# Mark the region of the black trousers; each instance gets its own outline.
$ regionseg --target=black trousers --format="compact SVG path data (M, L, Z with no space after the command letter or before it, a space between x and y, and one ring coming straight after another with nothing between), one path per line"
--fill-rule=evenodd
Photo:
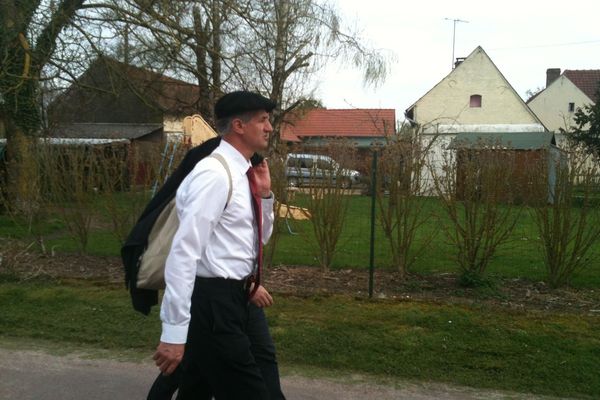
M183 362L171 376L158 375L148 395L148 400L170 400L176 389L180 388L178 399L211 399L213 395L218 399L261 399L282 400L286 399L281 390L275 350L263 309L248 303L243 283L229 280L199 279L196 283L192 300L192 318Z

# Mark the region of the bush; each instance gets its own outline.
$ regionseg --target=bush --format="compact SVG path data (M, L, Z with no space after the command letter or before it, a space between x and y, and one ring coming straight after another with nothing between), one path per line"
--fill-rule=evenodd
M551 186L550 191L544 190L537 196L548 200L539 203L530 210L539 233L541 250L546 270L548 283L552 288L567 285L575 273L599 259L591 253L592 246L600 240L600 202L596 196L600 187L600 171L597 164L590 162L590 156L571 146L567 152L569 160L568 165L560 160L541 160L536 169L535 175L538 180L542 180L549 166L553 166L556 171L555 184ZM538 183L537 188L545 189L544 185Z
M460 149L455 153L446 153L443 163L442 173L431 168L435 189L441 201L442 207L447 215L449 223L442 226L448 240L456 252L455 258L465 282L474 282L483 281L483 276L498 247L509 240L521 214L522 206L516 206L513 183L515 172L515 163L510 152L494 149L493 145L481 144L471 149Z
M377 165L376 196L379 209L379 220L392 252L393 263L402 277L406 276L416 259L433 239L433 235L426 236L420 246L415 249L415 241L418 230L427 222L431 215L425 213L424 207L426 203L421 195L422 191L422 182L426 156L428 149L421 146L419 140L407 136L396 140L390 140L385 147L380 150L381 158Z

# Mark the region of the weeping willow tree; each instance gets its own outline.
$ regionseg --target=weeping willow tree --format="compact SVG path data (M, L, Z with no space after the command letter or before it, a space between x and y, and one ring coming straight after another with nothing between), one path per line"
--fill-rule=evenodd
M363 82L367 85L378 85L385 79L392 56L370 48L355 30L346 25L340 14L331 3L325 1L307 0L276 0L266 1L257 0L244 3L245 7L237 7L237 15L244 23L240 29L243 33L235 43L234 52L241 61L237 67L240 73L239 77L243 86L263 91L278 104L273 117L274 132L270 140L270 150L275 152L280 140L279 135L281 124L285 122L288 114L306 100L314 89L311 77L328 63L339 61L351 68L359 69L363 74Z

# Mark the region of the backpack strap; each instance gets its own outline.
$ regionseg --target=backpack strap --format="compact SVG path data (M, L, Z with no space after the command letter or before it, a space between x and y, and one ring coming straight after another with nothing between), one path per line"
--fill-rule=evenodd
M222 164L222 165L225 169L228 177L229 187L227 200L226 204L226 208L231 199L232 193L232 177L231 172L227 163L225 159L221 154L217 153L213 153L209 156L216 159Z

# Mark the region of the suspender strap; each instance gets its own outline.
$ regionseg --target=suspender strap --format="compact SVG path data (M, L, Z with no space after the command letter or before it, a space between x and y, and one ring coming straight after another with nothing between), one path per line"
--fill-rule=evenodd
M216 153L211 153L210 157L217 159L222 165L226 171L228 177L229 187L227 200L226 205L230 202L232 194L232 177L231 172L227 163L224 157L220 154Z

